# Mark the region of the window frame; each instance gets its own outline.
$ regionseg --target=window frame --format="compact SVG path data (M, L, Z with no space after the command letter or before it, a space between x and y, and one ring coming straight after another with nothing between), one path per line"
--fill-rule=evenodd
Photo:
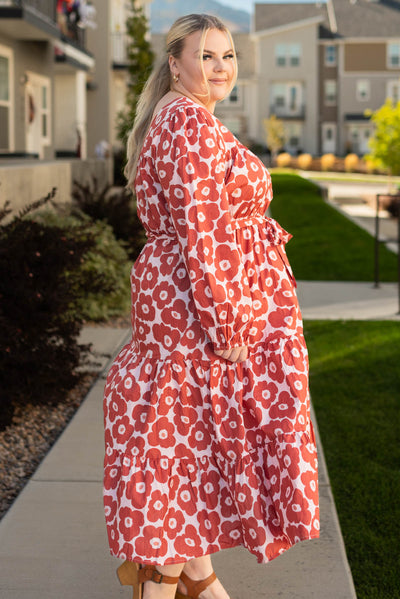
M395 79L387 81L386 92L386 97L391 99L391 101L396 103L400 101L400 79ZM393 90L397 87L397 91L396 94L393 94Z
M324 82L324 105L327 106L337 106L337 80L335 79L325 79ZM334 84L334 96L333 98L333 94L328 94L328 89L327 91L328 84Z
M242 87L237 81L229 95L222 100L219 104L221 105L235 107L242 107L243 103L243 92ZM236 99L233 92L236 91Z
M400 69L400 40L394 40L392 41L388 41L387 44L387 68L390 69ZM397 48L397 52L398 53L394 54L391 52L391 48L393 47L396 46ZM392 64L392 59L393 55L397 57L397 64Z
M370 100L371 92L371 84L370 80L366 79L358 79L356 82L356 97L357 101L362 102L366 102ZM366 91L365 96L362 95L362 91L360 90L361 84L366 84L365 93Z
M302 51L302 47L301 43L297 42L293 43L284 43L280 42L275 44L274 50L275 62L275 67L287 67L296 68L301 66Z
M326 67L336 67L337 65L337 51L338 49L336 45L332 44L326 44L324 48L324 63ZM329 50L333 50L334 54L333 59L329 59Z
M0 100L0 106L8 109L8 147L0 148L1 151L11 152L14 151L15 146L14 131L14 108L15 104L14 97L14 54L12 49L6 46L0 44L0 56L4 58L8 61L8 100Z

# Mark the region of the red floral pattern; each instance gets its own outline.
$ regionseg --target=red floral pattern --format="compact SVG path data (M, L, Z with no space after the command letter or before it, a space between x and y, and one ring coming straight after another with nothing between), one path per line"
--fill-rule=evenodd
M105 439L104 502L111 554L144 563L166 564L179 562L237 545L245 545L262 563L274 558L298 541L319 536L318 492L316 447L309 413L308 362L294 280L283 247L290 237L275 221L264 216L272 197L271 178L262 163L209 112L185 97L167 105L152 123L139 160L136 182L138 212L148 234L147 244L132 269L132 340L120 352L109 371L104 396ZM248 345L249 359L236 365L217 357L212 349Z

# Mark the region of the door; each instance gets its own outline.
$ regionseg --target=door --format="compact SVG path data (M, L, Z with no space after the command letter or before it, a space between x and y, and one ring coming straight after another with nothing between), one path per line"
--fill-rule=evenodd
M26 152L37 154L41 160L44 156L44 147L50 144L50 126L49 117L50 107L49 103L50 99L50 79L30 72L26 74L28 79L25 89L25 112L26 116L25 120L26 134Z
M336 124L332 123L324 123L322 126L322 154L331 153L336 154Z

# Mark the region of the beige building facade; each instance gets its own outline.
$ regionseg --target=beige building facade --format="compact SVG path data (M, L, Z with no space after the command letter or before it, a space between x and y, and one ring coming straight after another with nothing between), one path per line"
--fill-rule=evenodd
M305 151L315 155L331 152L341 156L351 151L362 155L368 152L368 143L374 129L367 112L377 110L389 97L396 103L400 98L400 3L386 0L328 0L323 3L280 3L256 4L253 20L253 30L250 37L254 46L255 59L254 66L252 111L247 114L247 129L249 137L260 143L265 143L263 120L274 114L284 122L287 140L283 149L293 154Z
M126 21L129 15L129 3L125 0L96 0L98 28L88 33L87 41L89 49L96 58L96 65L91 75L88 87L88 129L89 151L93 156L101 143L104 147L108 146L110 152L121 145L117 137L116 122L118 112L124 109L127 85L127 45L129 41L126 32ZM150 0L143 0L138 4L144 7L145 14L149 15Z
M88 72L94 67L94 58L86 49L84 41L84 30L76 28L63 34L60 28L56 2L25 0L18 2L14 0L1 0L0 5L0 155L30 156L48 161L60 155L73 155L85 158L87 153L86 106L86 81Z

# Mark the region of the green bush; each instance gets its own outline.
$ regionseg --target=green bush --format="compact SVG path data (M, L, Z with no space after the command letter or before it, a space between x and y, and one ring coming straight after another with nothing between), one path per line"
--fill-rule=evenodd
M132 192L124 187L112 189L109 184L99 190L97 178L93 178L91 183L83 184L75 181L73 191L73 201L75 206L79 212L83 212L89 216L94 220L99 220L107 222L112 228L117 239L125 242L127 251L131 261L135 261L143 247L146 241L144 229L137 215L136 204L136 200Z
M4 225L3 220L10 214L7 204L0 214L0 426L5 427L11 420L16 402L23 403L55 403L63 397L66 390L72 388L78 380L77 367L89 351L89 347L80 345L77 340L83 321L76 317L73 307L83 294L92 292L94 286L82 269L82 262L86 254L95 247L95 239L91 232L75 237L67 235L63 227L44 224L26 217L29 212L51 199L52 193L42 201L37 202Z
M80 270L81 276L91 284L91 291L81 288L73 273L66 272L67 279L74 288L76 300L70 309L74 317L81 320L99 321L123 314L129 310L130 302L130 264L128 256L123 244L116 240L111 227L104 222L91 220L87 215L77 212L73 215L46 211L36 214L35 219L46 225L61 227L64 231L65 236L70 239L83 240L88 236L92 237L94 242L93 247L86 252L81 261Z

